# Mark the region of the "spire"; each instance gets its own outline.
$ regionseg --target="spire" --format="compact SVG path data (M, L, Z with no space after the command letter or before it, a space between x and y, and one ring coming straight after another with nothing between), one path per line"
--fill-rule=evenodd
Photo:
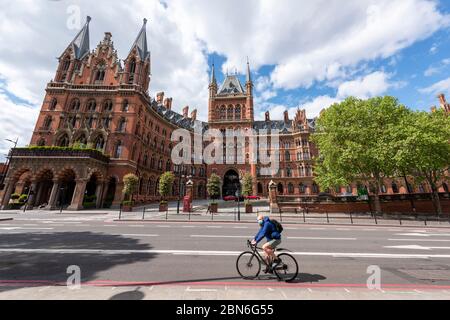
M212 85L216 85L217 87L217 82L215 72L215 66L214 61L212 65L210 84Z
M148 50L147 40L146 31L146 25L148 20L144 18L142 27L132 47L130 52L135 48L137 49L140 59L143 61L150 57L150 53Z
M247 58L247 80L246 78L247 82L247 83L251 83L252 81L251 74L250 65L248 57Z
M89 54L90 50L89 26L90 20L91 22L91 17L87 16L86 22L84 26L74 39L70 44L69 47L72 47L75 57L75 59L80 60L84 59L87 54Z

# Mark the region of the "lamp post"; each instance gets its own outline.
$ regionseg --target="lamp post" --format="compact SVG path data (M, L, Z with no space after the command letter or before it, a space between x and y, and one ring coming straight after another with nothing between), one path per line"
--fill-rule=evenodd
M4 182L6 178L12 158L12 153L11 150L7 157L7 161L4 168L1 179L0 187L0 191L4 186ZM15 141L9 139L5 139L5 141L15 144L14 145L13 149L15 149L17 146L19 139L18 137Z
M236 194L235 194L237 198L237 200L238 206L237 204L238 212L238 221L241 221L240 203L241 191L241 186L240 182L238 183L236 183Z
M181 165L177 171L178 172L179 182L178 196L177 207L177 214L180 214L180 210L181 194L182 189L183 179L187 179L188 180L192 178L192 176L187 174L187 168L185 165Z

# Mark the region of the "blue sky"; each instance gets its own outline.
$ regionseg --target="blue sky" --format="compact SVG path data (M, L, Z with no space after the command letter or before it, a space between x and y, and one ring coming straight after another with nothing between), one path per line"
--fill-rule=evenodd
M0 133L0 160L7 151L10 145L3 140L20 137L20 145L28 145L45 93L45 86L54 76L57 65L56 59L64 50L83 24L87 15L92 17L90 28L91 50L95 48L107 30L111 33L120 58L125 58L141 26L143 17L148 18L148 41L152 56L152 80L149 91L152 96L161 91L174 99L174 109L180 111L185 105L198 109L200 120L207 120L208 87L211 62L215 62L219 82L223 81L223 73L237 70L245 83L246 60L249 56L255 84L255 115L259 120L268 109L273 119L281 118L286 109L293 115L298 108L306 109L308 117L316 117L321 110L352 95L363 98L381 95L392 95L398 97L401 103L418 110L428 110L439 102L436 97L438 93L450 94L450 0L245 0L212 1L202 0L145 0L115 1L97 0L94 8L90 0L62 0L58 1L0 0Z

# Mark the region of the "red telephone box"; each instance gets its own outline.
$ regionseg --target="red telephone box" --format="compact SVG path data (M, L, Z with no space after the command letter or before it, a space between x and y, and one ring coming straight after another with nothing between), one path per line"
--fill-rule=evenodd
M183 212L187 213L192 212L192 200L190 196L185 196L183 200Z

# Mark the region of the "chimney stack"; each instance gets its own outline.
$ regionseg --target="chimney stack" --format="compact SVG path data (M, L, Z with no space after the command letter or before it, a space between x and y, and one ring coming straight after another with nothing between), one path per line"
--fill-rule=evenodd
M189 106L186 106L183 110L183 116L186 120L189 116Z
M164 101L164 106L167 108L165 109L171 110L172 108L172 104L173 98L166 98Z
M286 110L284 113L284 121L285 123L289 123L290 119L289 118L289 112Z
M159 92L161 93L157 93L157 98L156 100L158 104L163 104L164 98L164 92Z
M270 122L270 113L268 110L265 114L265 120L266 122Z
M194 121L198 120L197 119L197 109L196 109L192 111L191 115L191 119Z

